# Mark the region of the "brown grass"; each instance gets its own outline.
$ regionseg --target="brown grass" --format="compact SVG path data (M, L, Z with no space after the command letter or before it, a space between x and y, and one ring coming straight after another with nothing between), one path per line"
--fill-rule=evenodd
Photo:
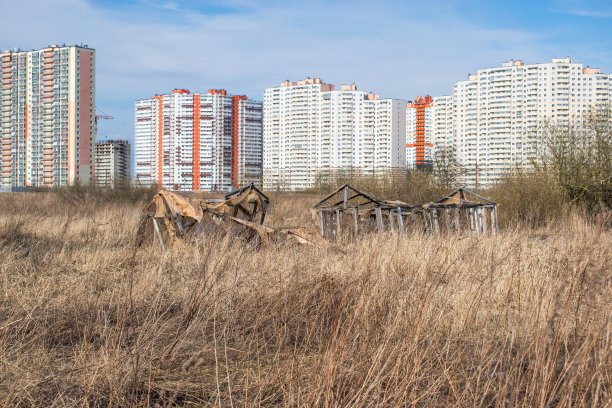
M2 194L0 198L0 406L17 406L331 406L611 406L612 387L612 235L601 220L586 220L572 213L542 229L508 228L496 237L450 237L371 235L363 238L343 253L284 244L256 252L222 237L205 237L173 253L162 254L156 246L134 251L131 246L141 203L100 201L88 196L74 201L53 193ZM301 224L309 221L308 206L316 196L274 195L271 223Z

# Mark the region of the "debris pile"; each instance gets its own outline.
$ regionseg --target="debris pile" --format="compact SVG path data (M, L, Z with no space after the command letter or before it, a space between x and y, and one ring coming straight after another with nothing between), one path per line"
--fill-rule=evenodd
M252 184L227 195L221 203L199 199L191 199L164 189L160 190L145 208L138 227L135 244L139 248L143 243L157 241L164 250L184 240L187 236L197 234L210 235L216 232L228 233L235 237L257 245L266 246L273 242L282 240L322 247L334 247L313 229L306 227L274 227L263 225L270 199Z

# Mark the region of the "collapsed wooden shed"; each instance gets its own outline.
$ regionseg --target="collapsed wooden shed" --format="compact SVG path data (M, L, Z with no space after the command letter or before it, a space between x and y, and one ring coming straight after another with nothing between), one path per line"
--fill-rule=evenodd
M491 233L497 233L497 203L464 189L459 189L436 201L422 205L412 205L401 201L380 199L362 192L346 184L312 207L313 220L320 226L321 236L334 241L342 234L349 234L355 236L362 232L370 231L398 233L405 235L408 230L418 230L438 234L445 232L467 230L475 235L487 232L489 223Z

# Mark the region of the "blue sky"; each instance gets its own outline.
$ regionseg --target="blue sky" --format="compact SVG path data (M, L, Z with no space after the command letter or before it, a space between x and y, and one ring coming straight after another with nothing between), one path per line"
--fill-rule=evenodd
M440 95L450 93L454 82L465 79L468 73L512 59L522 59L525 63L547 62L553 57L571 56L574 60L612 73L612 2L563 0L415 1L258 1L236 0L219 1L117 0L3 0L0 9L6 18L0 28L0 49L32 49L54 44L87 44L97 51L97 107L116 119L100 122L98 137L133 139L133 101L182 87L195 91L219 88L261 100L264 88L278 85L281 81L317 77L334 84L355 83L362 89L379 93L383 97L412 99L418 95Z

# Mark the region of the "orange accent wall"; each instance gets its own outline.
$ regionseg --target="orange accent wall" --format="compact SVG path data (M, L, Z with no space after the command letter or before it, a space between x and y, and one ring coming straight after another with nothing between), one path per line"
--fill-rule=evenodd
M226 90L222 90L210 89L209 91L208 89L208 94L214 95L217 94L223 95L227 95L227 91Z
M163 184L163 95L158 95L153 97L158 100L158 150L157 152L158 156L158 187L161 188Z
M200 127L201 114L200 110L201 104L201 98L200 94L194 94L193 99L193 127L192 150L192 188L195 192L200 189Z
M415 131L416 135L415 138L415 143L411 144L407 144L407 147L415 147L416 161L417 166L425 163L425 146L432 146L432 143L425 143L425 109L433 106L432 100L431 96L422 97L418 96L413 102L408 104L408 109L416 109L416 118Z

